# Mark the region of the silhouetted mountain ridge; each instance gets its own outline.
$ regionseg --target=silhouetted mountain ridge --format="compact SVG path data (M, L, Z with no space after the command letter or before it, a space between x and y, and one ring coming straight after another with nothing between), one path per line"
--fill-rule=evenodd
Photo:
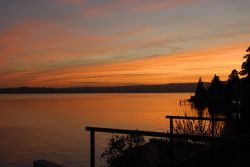
M138 85L118 86L108 86L92 87L88 86L82 87L59 88L39 87L27 87L7 88L1 88L0 90L0 94L16 94L29 93L27 94L44 93L173 93L190 92L194 92L197 85L197 83L170 83L172 84L151 85ZM206 87L207 85L208 87L209 83L204 83Z

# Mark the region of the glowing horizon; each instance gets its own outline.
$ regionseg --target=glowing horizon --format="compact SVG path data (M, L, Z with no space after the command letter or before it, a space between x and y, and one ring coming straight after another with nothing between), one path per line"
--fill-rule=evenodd
M181 83L188 82L197 82L200 76L205 81L210 81L216 73L224 81L233 69L240 70L241 65L245 51L250 44L250 34L248 18L250 12L248 8L250 2L246 0L235 1L227 0L218 1L192 0L146 0L137 2L130 0L111 0L106 2L98 0L47 0L32 2L25 0L21 2L17 0L9 1L0 1L1 16L0 35L0 72L1 76L0 87L18 87L22 86L39 87L101 86L110 85L149 84Z

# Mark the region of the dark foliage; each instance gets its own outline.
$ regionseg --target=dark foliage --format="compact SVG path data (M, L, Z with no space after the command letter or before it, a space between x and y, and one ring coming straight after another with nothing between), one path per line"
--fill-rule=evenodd
M246 51L249 53L247 54L243 57L243 58L247 59L243 62L241 67L242 69L240 72L240 74L244 76L249 77L250 71L250 59L249 61L250 57L250 46Z
M221 108L229 112L234 111L241 112L244 117L250 117L250 112L249 114L250 108L250 47L246 51L249 53L243 57L245 60L242 64L242 69L239 73L235 68L230 74L227 81L221 81L219 76L215 75L211 82L211 83L207 90L207 94L205 93L206 89L204 88L200 79L197 85L195 96L191 97L191 101L197 108L201 108L200 106L205 107L203 106L209 107L209 111L215 111L215 107L217 110ZM239 77L239 74L244 77L242 78Z
M103 153L102 152L101 158L105 160L106 162L106 166L109 167L121 167L130 166L132 167L137 166L141 166L141 161L143 157L139 155L143 155L142 152L142 147L145 143L145 141L143 137L142 136L132 135L121 136L115 135L110 139L108 145Z
M238 75L238 71L234 69L229 76L226 87L227 97L229 100L235 103L237 103L240 99L240 79Z
M221 80L220 80L219 76L215 75L213 79L212 80L210 87L208 89L208 96L209 102L211 102L215 104L219 104L224 103L226 99L224 98L226 97L225 94L226 94L225 90L225 86Z
M207 98L207 92L204 86L201 78L200 78L198 83L197 86L196 90L195 91L195 97L198 97L196 98L202 101L205 101Z
M195 92L195 96L192 96L190 100L192 101L195 106L195 107L199 109L203 109L206 105L207 101L207 91L203 84L202 79L200 78L197 85Z

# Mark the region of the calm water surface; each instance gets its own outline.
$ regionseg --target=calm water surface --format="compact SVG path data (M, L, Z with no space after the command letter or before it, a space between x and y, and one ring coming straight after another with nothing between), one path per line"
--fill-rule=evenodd
M166 115L184 115L185 113L191 116L196 116L199 114L207 115L207 111L200 113L193 109L189 105L183 106L179 106L179 100L188 98L191 94L185 94L180 93L176 94L64 94L20 95L0 95L0 167L32 167L32 160L43 159L50 160L69 167L85 167L89 166L89 133L84 131L84 126L94 126L103 127L161 131L168 131L168 122L165 118ZM96 137L96 151L97 149L96 161L100 161L100 153L104 150L107 140L111 136L99 132Z

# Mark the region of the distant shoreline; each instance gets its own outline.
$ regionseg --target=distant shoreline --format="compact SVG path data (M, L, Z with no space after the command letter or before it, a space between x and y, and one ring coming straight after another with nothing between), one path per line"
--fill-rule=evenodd
M172 84L152 85L138 85L120 86L116 86L110 87L112 86L94 87L81 87L61 88L57 88L37 87L28 87L6 88L0 88L0 94L54 94L85 93L116 93L192 93L194 92L197 85L197 83L170 83ZM210 83L205 83L206 86Z
M175 94L181 93L179 94L184 93L195 93L193 92L66 92L68 93L60 92L52 92L54 93L45 92L39 93L41 92L36 93L38 92L27 93L29 92L25 93L26 92L22 93L18 93L19 92L15 93L0 93L0 95L16 95L21 94L26 95L24 94L30 95L35 94L33 95L38 94L42 94L40 95L45 94L166 94L177 93Z

